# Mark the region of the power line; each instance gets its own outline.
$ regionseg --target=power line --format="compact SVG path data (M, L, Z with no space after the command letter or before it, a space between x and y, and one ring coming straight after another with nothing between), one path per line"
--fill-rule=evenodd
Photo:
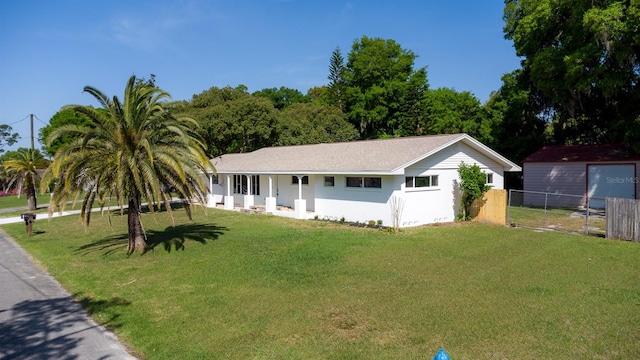
M29 118L32 115L28 115L26 116L22 119L18 121L8 124L7 125L9 126L14 125L23 121Z
M46 123L45 122L38 118L38 116L34 114L33 116L39 121L45 125L50 125Z

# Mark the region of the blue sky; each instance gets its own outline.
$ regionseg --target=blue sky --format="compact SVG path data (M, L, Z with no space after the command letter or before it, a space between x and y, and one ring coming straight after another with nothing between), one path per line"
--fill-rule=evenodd
M309 88L327 84L329 59L333 50L339 46L346 59L354 41L364 36L392 39L418 56L415 67L427 67L430 88L449 87L461 91L470 91L483 102L501 85L501 75L520 67L511 42L503 39L502 0L402 0L386 1L370 0L336 1L270 0L256 1L228 0L140 1L32 0L0 0L0 124L9 124L23 137L15 147L30 145L29 114L35 114L35 134L63 106L69 104L96 105L91 96L82 92L84 85L94 86L109 95L121 97L127 79L133 74L147 78L152 73L156 75L156 84L178 100L186 99L211 87L246 85L251 93L266 88L286 86L306 93Z

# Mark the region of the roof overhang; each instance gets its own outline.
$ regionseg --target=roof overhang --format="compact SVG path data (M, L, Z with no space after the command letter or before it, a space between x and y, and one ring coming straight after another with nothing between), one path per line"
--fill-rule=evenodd
M412 161L394 169L394 173L401 171L405 168L425 159L448 147L460 142L462 142L469 146L475 150L486 155L493 160L500 164L505 172L518 172L522 171L522 168L496 152L490 148L466 134L460 134L458 137L438 147L418 158L412 160Z

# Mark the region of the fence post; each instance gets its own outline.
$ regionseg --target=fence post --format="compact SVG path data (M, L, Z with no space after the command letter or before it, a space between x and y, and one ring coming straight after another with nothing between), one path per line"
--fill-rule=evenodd
M510 211L512 195L512 189L509 189L508 196L509 196L508 200L507 215L507 226L511 226L510 215Z
M585 226L584 231L585 235L588 235L588 230L590 206L590 199L588 195L586 197L586 203L585 222Z
M545 193L544 211L543 214L544 214L543 219L543 229L546 229L546 221L547 205L548 193Z

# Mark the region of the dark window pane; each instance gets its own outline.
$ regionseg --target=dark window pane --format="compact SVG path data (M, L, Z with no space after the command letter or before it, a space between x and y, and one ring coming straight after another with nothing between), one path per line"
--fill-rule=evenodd
M413 182L414 178L412 177L405 177L405 187L410 188L410 187L414 187L414 183Z
M334 187L335 183L335 180L333 176L325 176L324 179L324 186L329 187Z
M427 176L428 177L416 177L416 187L427 187L431 186L431 181L430 183L431 177Z
M365 177L364 180L364 187L367 188L381 188L381 178L377 177Z
M362 178L360 177L347 177L346 180L346 186L349 187L362 187Z

